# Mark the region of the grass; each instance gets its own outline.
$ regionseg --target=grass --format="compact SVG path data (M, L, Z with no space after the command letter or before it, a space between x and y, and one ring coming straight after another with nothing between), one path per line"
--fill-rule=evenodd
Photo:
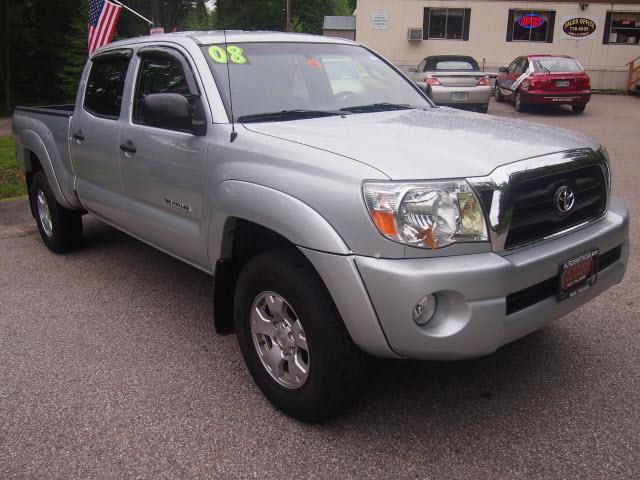
M0 200L10 199L17 197L21 197L27 194L25 181L23 172L18 168L13 141L10 137L0 137Z
M623 89L592 89L592 93L603 94L618 94L623 95L627 92Z

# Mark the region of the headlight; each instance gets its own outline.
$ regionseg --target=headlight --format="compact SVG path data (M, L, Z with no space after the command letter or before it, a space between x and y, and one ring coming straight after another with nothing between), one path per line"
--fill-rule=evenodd
M410 184L394 182L364 182L363 187L363 194L366 206L373 221L380 233L390 239L416 247L433 249L446 246L456 242L488 241L487 231L483 213L478 198L468 183L464 179Z

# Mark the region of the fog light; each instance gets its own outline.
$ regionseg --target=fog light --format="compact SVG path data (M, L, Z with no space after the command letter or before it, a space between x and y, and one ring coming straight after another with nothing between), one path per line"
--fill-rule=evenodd
M429 322L432 318L436 310L437 306L437 300L435 296L431 294L429 294L422 299L415 307L413 313L413 318L416 324L420 325L424 325Z

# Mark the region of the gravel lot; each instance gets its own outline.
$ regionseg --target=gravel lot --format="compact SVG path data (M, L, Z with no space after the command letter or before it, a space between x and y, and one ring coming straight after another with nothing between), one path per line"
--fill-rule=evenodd
M624 197L632 209L632 260L624 282L584 308L486 358L454 363L382 362L360 404L343 417L327 425L307 426L280 414L262 397L245 369L234 337L217 337L210 324L212 280L207 276L93 219L86 222L86 241L83 250L64 256L52 255L41 243L25 201L0 204L0 478L390 478L640 478L640 307L639 226L640 99L618 96L595 96L584 114L576 117L567 110L541 110L519 115L509 105L492 105L490 112L575 129L605 142L612 157L615 193Z

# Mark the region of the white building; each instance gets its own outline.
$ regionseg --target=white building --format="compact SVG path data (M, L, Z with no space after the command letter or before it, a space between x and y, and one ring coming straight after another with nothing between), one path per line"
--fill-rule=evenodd
M599 0L582 3L561 0L532 2L524 1L446 0L358 0L356 12L356 40L379 52L395 64L404 69L415 66L428 55L454 54L471 55L488 70L496 71L497 67L507 65L516 57L525 54L559 54L572 56L580 62L591 77L593 88L625 88L629 68L626 64L640 56L640 0L617 0L615 4Z

